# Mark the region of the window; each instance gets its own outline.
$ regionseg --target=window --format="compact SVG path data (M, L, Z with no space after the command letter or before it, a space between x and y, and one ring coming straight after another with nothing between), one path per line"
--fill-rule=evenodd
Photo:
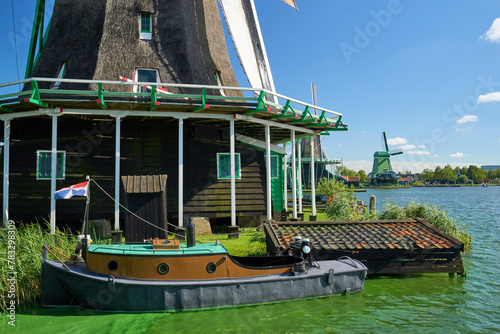
M274 179L278 178L279 176L279 157L275 155L271 155L271 178ZM267 157L265 154L265 160L267 164Z
M68 61L63 61L65 62L62 62L58 73L57 78L60 79L65 77L67 65ZM61 83L61 82L57 81L59 82L55 82L51 88L52 89L58 89Z
M38 150L37 153L37 180L51 180L52 153L50 150ZM65 179L65 165L66 151L57 151L57 168L56 179L61 180Z
M217 169L218 179L229 179L231 178L230 167L230 153L217 153ZM240 155L239 153L235 153L235 178L241 178L240 171Z
M152 38L152 17L151 13L141 13L140 16L140 39L147 40L151 40Z
M136 69L136 72L134 81L138 82L142 82L161 83L159 75L158 70L154 69ZM152 89L142 86L134 86L134 92L145 93L150 93Z

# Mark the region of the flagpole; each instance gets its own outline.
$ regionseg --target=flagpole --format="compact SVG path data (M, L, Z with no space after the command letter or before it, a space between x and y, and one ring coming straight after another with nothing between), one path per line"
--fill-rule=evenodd
M87 193L86 206L85 210L83 231L82 248L82 256L85 262L86 260L87 251L88 243L88 228L89 216L90 194L90 176L88 175L87 174L86 178L88 182L87 187Z

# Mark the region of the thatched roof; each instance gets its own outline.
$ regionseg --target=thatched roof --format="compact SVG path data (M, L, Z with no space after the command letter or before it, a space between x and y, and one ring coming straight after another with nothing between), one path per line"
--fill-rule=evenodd
M34 69L32 76L49 77L56 77L62 61L69 61L65 78L104 80L119 80L120 75L133 80L136 68L158 69L161 82L216 85L214 71L220 72L222 84L228 86L238 86L229 58L216 0L172 0L168 1L150 0L94 0L78 1L56 0L48 39L44 49ZM149 12L153 14L152 40L141 40L139 30L140 12ZM63 83L60 88L86 88ZM124 91L130 90L132 86L123 86ZM104 89L119 89L115 86Z

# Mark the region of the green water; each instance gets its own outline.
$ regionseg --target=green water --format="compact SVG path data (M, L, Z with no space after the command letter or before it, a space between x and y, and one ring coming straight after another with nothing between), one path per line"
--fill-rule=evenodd
M438 205L450 211L452 217L465 223L473 237L473 253L463 259L468 276L451 278L446 275L416 275L401 277L383 277L367 279L363 293L350 295L251 307L180 313L112 314L75 309L40 309L30 314L16 314L16 327L9 326L4 314L0 320L0 331L18 333L228 333L500 333L500 284L498 278L500 274L500 187L463 188L421 188L374 190L357 194L360 200L368 201L369 196L375 193L379 209L386 198L398 204L406 204L407 200L414 199Z

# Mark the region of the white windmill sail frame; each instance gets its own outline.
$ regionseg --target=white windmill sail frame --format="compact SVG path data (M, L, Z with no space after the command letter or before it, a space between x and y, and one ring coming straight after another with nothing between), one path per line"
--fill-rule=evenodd
M231 36L240 61L244 71L252 88L262 89L263 88L275 92L275 88L263 39L255 7L253 0L219 0L229 32ZM277 98L273 97L275 102L277 103Z

